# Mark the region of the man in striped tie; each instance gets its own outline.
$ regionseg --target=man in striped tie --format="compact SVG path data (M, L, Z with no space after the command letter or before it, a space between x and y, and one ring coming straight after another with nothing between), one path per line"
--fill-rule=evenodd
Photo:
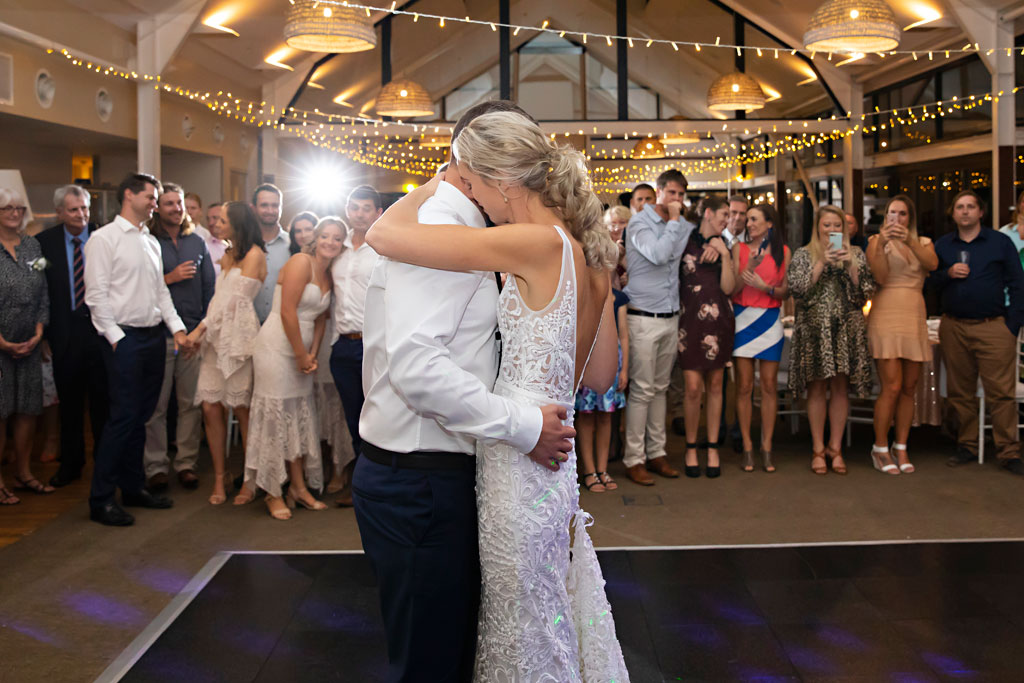
M44 271L47 280L50 303L50 320L45 337L53 358L54 376L60 402L60 467L49 483L57 488L79 479L85 462L84 418L87 399L94 444L98 443L108 412L107 380L102 357L102 340L92 324L88 308L85 304L84 263L84 245L98 225L90 222L90 194L76 184L58 188L54 196L55 210L60 223L36 235L44 256L52 265Z

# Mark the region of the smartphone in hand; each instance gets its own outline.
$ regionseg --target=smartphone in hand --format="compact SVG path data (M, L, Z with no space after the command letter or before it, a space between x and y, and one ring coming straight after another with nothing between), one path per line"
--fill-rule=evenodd
M829 235L830 250L839 250L843 248L843 234L840 232L830 232Z

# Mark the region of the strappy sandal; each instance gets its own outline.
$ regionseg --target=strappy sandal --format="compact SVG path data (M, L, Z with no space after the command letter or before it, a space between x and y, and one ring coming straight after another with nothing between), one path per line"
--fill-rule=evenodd
M770 473L774 473L776 469L773 463L772 457L772 453L770 450L766 450L762 448L761 452L763 463L763 468L765 472Z
M826 451L819 452L814 452L812 455L811 468L814 473L818 475L823 475L827 474L828 470L826 459L825 457Z
M4 487L0 487L0 506L7 506L19 504L21 502L20 498Z
M880 472L890 475L898 475L900 472L898 467L895 463L891 462L891 455L889 447L882 447L875 445L872 448L871 457L874 468ZM883 462L879 455L885 455L889 456L890 462L884 465L880 464Z
M901 473L908 474L915 472L915 467L909 460L907 453L907 445L903 444L893 443L892 450L902 450L904 454L904 457L908 458L906 463L899 464L899 469Z
M596 473L600 481L604 486L607 491L616 490L618 486L614 479L605 471L601 471Z
M848 473L845 461L840 451L836 449L826 448L826 453L830 460L832 469L835 474L845 475Z
M743 450L743 459L742 468L744 472L753 472L755 468L754 459L754 455L752 450Z
M699 460L697 465L690 465L684 461L684 472L686 477L691 478L699 478L701 475L701 469L699 465ZM691 450L695 451L699 448L697 443L686 443L687 453Z
M582 482L588 491L596 493L605 492L606 488L599 476L596 472L591 472L582 474ZM587 479L591 477L595 480L588 484ZM594 488L596 487L601 487L598 489Z
M52 486L44 485L39 480L34 477L25 480L15 477L14 480L16 483L15 490L21 490L30 491L37 494L50 494L55 492L57 490Z

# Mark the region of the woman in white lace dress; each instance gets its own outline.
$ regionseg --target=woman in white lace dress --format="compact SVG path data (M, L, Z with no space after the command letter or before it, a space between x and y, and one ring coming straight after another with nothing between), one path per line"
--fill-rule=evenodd
M265 247L255 212L249 204L241 202L227 203L222 220L225 241L231 243L220 260L221 271L206 316L188 336L193 344L201 343L201 361L194 402L202 405L207 440L215 473L213 490L209 498L210 505L224 504L231 476L226 470L226 406L232 409L238 420L244 446L247 438L249 410L253 381L252 356L255 339L260 327L253 303L267 274ZM246 502L244 494L239 502Z
M258 487L267 492L266 503L272 518L283 520L291 518L291 509L297 503L308 509L321 510L326 508L308 489L322 489L322 470L318 422L314 396L314 379L317 369L317 355L323 338L332 289L330 266L342 250L345 231L340 219L325 216L317 225L312 244L307 246L307 252L293 255L282 269L275 289L271 313L257 335L254 354L254 380L249 439L246 450L245 480L248 488ZM290 479L287 499L282 496L282 484Z
M619 255L603 226L601 206L592 191L583 156L550 140L537 126L516 113L504 112L481 115L470 123L452 144L460 175L475 200L499 228L484 230L455 226L417 225L417 208L437 187L437 178L396 203L368 233L368 241L379 254L417 265L452 270L502 271L511 274L499 298L498 319L504 350L494 393L533 405L557 403L565 406L571 423L574 394L581 381L601 393L611 386L617 370L617 342L611 308L610 275ZM586 530L590 517L580 509L574 452L563 462L536 462L507 445L479 443L477 453L477 495L481 567L483 581L475 673L477 681L626 682L628 678L596 555Z

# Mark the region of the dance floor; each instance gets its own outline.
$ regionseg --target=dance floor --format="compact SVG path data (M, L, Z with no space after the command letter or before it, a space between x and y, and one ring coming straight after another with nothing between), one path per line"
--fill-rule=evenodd
M1024 681L1021 634L1024 616L1024 542L988 542L831 545L774 547L613 549L599 551L620 639L633 682L676 681ZM366 558L358 553L219 553L99 680L147 681L382 681L384 646L373 577Z

